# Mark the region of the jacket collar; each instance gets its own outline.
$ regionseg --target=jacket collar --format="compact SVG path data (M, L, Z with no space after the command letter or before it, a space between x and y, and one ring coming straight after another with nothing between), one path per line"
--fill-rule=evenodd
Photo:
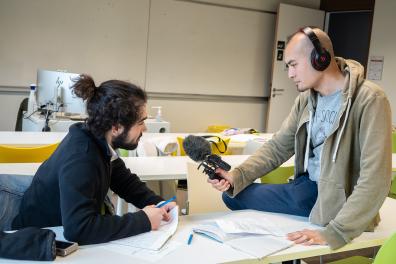
M94 141L101 151L104 156L106 160L110 161L112 156L112 153L104 136L102 137L97 136L91 132L85 123L80 122L80 123L73 124L70 128L70 132L71 131L83 133Z

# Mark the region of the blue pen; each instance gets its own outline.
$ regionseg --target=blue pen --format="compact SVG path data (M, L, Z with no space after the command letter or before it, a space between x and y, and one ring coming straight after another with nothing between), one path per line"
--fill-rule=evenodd
M161 203L156 206L158 208L159 208L169 203L170 202L171 202L176 199L176 196L174 196L164 202Z
M193 235L193 234L192 232L189 236L187 244L190 245L192 241Z

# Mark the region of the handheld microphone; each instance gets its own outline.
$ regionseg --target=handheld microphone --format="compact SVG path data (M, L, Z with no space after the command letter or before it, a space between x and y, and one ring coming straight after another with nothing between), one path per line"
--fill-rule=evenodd
M218 167L226 171L230 171L231 167L228 163L224 162L219 155L213 154L212 153L210 144L207 140L202 137L198 136L189 135L184 139L183 143L183 147L187 155L193 160L197 162L201 162L197 169L199 169L202 165L204 168L203 172L208 175L211 180L216 179L220 180L223 178L215 172Z

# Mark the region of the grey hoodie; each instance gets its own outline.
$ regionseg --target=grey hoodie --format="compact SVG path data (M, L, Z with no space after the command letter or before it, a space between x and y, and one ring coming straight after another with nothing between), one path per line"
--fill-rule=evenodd
M365 231L372 231L379 221L378 212L388 193L390 186L392 165L391 164L391 112L388 100L383 90L375 84L363 79L364 69L357 61L336 58L337 63L342 72L348 77L346 84L342 91L342 103L339 116L324 143L321 158L321 165L318 183L318 198L309 216L310 222L326 227L321 232L332 249L341 247ZM233 197L258 178L273 170L295 155L295 176L306 172L310 135L307 131L306 123L311 119L316 106L316 92L311 88L297 97L290 113L278 132L251 157L231 172L234 180L234 187L226 193Z

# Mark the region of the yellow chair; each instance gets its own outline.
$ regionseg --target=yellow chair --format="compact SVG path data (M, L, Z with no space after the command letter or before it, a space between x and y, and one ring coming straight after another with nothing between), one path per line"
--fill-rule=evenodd
M58 143L48 145L36 147L17 147L4 145L0 145L0 163L21 163L38 162L42 162L49 158L55 150L59 144Z
M227 129L230 129L230 126L228 125L211 125L207 128L206 132L211 133L220 133Z
M129 150L119 148L118 150L119 152L120 157L128 157L129 155Z
M211 146L212 150L212 154L223 155L230 155L231 153L232 152L228 149L229 141L230 143L230 138L212 137L214 138L209 138L209 140L215 141L216 145L212 143ZM179 145L180 154L181 156L185 156L186 154L184 149L183 146L184 137L179 137L178 135L177 140L177 141Z
M388 196L394 199L396 199L396 182L395 178L392 182L390 189L389 195Z
M377 254L374 259L368 258L361 256L355 256L340 260L331 262L328 264L383 264L387 264L396 263L396 250L395 252L396 244L396 233L389 238L385 241L385 242L380 248Z
M288 167L279 167L269 173L265 175L260 178L260 182L264 184L279 184L288 183L288 179L292 176L294 175L294 166L290 166ZM250 155L256 152L263 144L262 142L254 140L251 140L247 142L243 151L244 156L245 155Z
M262 184L279 184L288 183L288 179L292 176L294 175L294 166L291 166L287 167L279 167L276 169L265 175L260 178Z

